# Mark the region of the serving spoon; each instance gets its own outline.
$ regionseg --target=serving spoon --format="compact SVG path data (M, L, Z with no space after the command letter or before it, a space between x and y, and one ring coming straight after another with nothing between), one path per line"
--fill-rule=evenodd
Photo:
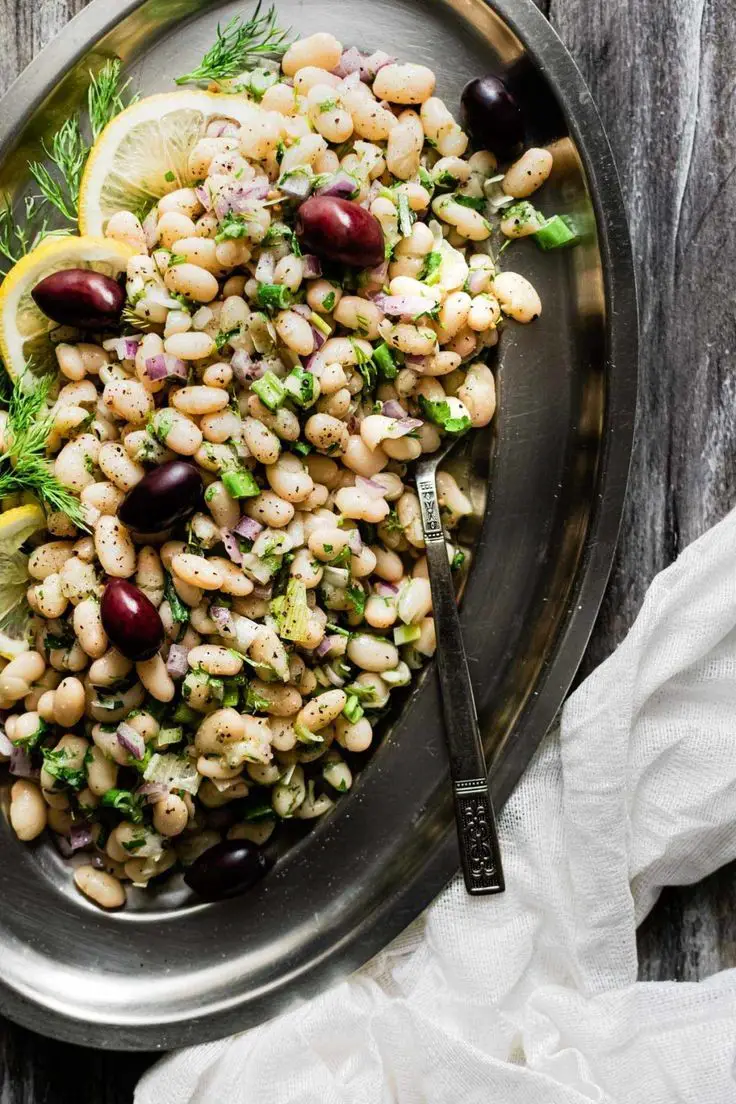
M477 714L457 607L454 585L448 559L437 494L436 472L456 443L456 439L442 450L419 460L416 472L416 484L420 504L438 648L436 654L453 792L460 855L466 890L471 895L502 893L505 887L496 823L488 786L488 772L478 726Z

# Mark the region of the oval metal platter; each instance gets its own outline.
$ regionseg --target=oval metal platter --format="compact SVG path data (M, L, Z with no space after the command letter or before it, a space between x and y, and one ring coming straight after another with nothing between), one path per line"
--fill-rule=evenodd
M584 243L572 250L543 255L527 242L513 247L513 268L528 276L542 293L543 315L533 326L507 326L496 363L501 405L491 433L476 435L460 470L476 507L475 550L462 605L462 619L497 807L508 797L554 716L579 664L603 594L615 546L628 471L636 402L637 324L632 260L615 166L590 95L566 50L530 0L311 0L279 0L279 20L303 34L326 27L347 44L388 51L436 70L439 93L456 112L463 83L486 71L504 74L522 101L534 144L554 144L555 172L544 193L545 210L573 213L585 230ZM69 871L50 844L20 845L0 817L0 1008L13 1020L57 1038L99 1047L125 1049L173 1048L218 1037L266 1019L336 982L366 961L420 913L458 869L458 859L435 673L430 667L396 717L350 793L325 820L286 850L267 879L243 898L215 905L193 904L173 882L118 914L103 914L74 891ZM122 57L134 88L144 94L170 89L173 76L192 68L213 40L215 27L244 5L193 0L94 0L26 71L4 98L0 115L0 188L16 195L40 140L82 103L89 74L107 55Z

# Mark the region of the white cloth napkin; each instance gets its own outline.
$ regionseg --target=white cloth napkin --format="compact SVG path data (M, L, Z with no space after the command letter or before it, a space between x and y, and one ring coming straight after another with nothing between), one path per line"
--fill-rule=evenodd
M663 885L696 882L736 855L736 511L684 552L676 563L656 578L626 642L567 700L559 729L548 737L502 814L501 835L508 891L501 897L468 899L458 878L413 926L356 975L309 1003L241 1035L170 1055L146 1074L138 1087L134 1104L540 1104L733 1104L736 1100L736 970L725 971L698 984L637 982L636 926L650 909Z

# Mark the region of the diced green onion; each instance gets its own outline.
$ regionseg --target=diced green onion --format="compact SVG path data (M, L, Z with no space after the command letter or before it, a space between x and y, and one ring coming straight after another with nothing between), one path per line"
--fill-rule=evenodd
M373 359L378 368L381 378L388 380L395 379L398 373L398 368L394 360L392 352L389 346L384 342L377 346L374 350Z
M411 236L415 216L410 208L408 198L405 193L398 193L398 207L399 227L403 238Z
M260 494L260 489L252 473L245 469L236 471L224 472L221 477L223 485L230 496L235 499L254 497Z
M316 312L312 312L309 318L310 323L328 338L331 334L332 330L328 323L318 314Z
M313 450L313 446L307 442L303 441L296 441L291 446L291 450L303 456L309 455Z
M347 698L346 703L343 709L343 714L350 724L355 724L363 717L364 712L359 699L356 695L351 694Z
M402 661L394 670L381 672L381 677L386 684L393 688L408 685L411 679L411 673L407 664Z
M555 249L574 245L580 241L580 237L566 216L554 215L546 221L542 227L532 236L541 249L548 251Z
M431 251L427 257L423 273L420 279L424 281L428 286L432 286L439 282L440 276L440 269L443 257L441 251Z
M173 720L181 724L187 724L197 722L201 719L201 715L194 710L183 701L177 705L173 716Z
M296 722L294 726L294 731L298 741L305 744L316 743L320 743L324 742L324 738L319 734L313 732L300 722Z
M283 387L289 398L303 408L313 405L317 398L314 375L300 367L296 367L283 382Z
M286 396L286 391L282 382L272 371L267 370L261 378L254 381L251 386L253 391L270 410L275 411L283 402Z
M258 284L256 297L258 306L268 309L284 309L290 306L293 300L292 292L285 286L278 284L271 284L261 283Z
M393 631L393 636L394 644L398 646L410 643L420 638L421 633L421 629L419 625L397 625Z

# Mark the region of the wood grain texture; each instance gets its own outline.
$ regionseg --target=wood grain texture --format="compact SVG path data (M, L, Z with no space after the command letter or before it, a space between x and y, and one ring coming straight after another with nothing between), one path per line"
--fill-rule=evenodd
M724 289L731 287L731 259L736 253L736 229L730 216L736 197L736 117L734 113L736 50L732 33L734 1L701 0L537 0L571 50L598 103L617 160L630 218L639 282L642 327L641 406L632 473L620 543L610 584L582 671L589 670L609 654L633 622L652 576L736 503L736 437L732 428L736 387L734 315ZM736 881L732 866L694 887L667 890L639 933L640 971L643 980L696 980L736 963ZM131 1100L133 1085L151 1057L88 1051L52 1042L0 1021L0 1104L122 1104ZM0 93L65 22L83 8L87 0L0 0Z

